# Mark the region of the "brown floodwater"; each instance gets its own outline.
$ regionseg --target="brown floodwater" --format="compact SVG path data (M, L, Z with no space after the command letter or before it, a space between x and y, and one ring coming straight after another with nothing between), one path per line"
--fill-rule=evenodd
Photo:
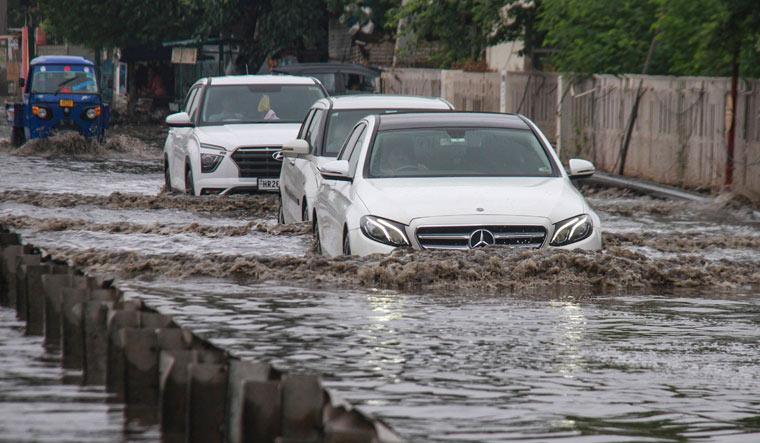
M125 133L98 147L71 136L27 144L19 150L0 145L0 220L46 252L88 271L113 276L131 297L140 297L237 355L269 361L288 370L322 374L325 384L359 407L379 416L409 441L480 441L541 440L606 441L757 440L760 434L760 355L755 344L760 332L760 208L753 202L728 194L700 203L657 199L620 189L584 185L581 189L602 220L603 251L597 252L487 248L470 251L396 251L389 255L327 258L314 253L309 224L277 225L277 196L190 197L164 193L159 145ZM23 436L42 441L55 434L65 441L151 440L156 432L129 424L101 392L83 391L56 367L56 358L10 326L0 332L0 358L32 367L26 377L11 377L0 388L0 435ZM53 415L49 423L31 426L12 412L20 397L37 414Z

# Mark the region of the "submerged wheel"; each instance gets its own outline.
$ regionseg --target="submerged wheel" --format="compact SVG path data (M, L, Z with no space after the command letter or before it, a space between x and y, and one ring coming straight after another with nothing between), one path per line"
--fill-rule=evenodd
M316 215L315 213L313 224L313 245L312 250L316 253L321 255L322 253L321 242L319 234L319 230Z
M345 255L351 255L350 239L347 231L344 231L343 242L343 247L342 247L344 256Z
M165 189L164 187L165 192L170 194L174 192L173 191L171 183L171 177L170 175L168 162L164 161L164 169Z
M188 165L186 170L185 179L185 193L188 195L194 196L195 194L194 185L194 181L193 177L192 168Z
M18 147L22 146L25 142L25 134L23 128L14 127L12 130L11 141L14 147Z
M285 224L284 214L282 194L281 193L279 197L280 204L279 202L279 206L277 218L277 222L280 224Z
M308 221L308 209L307 204L305 198L302 203L302 212L301 217L302 215L302 221L304 222Z

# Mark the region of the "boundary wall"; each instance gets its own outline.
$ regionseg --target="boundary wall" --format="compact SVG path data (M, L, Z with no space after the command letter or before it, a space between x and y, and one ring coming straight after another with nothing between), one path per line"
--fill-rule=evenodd
M575 157L592 160L600 171L618 174L624 136L634 100L640 85L643 92L627 155L624 174L662 184L717 192L726 188L746 194L756 201L760 197L760 80L740 80L735 113L735 139L732 183L727 187L726 173L729 160L727 146L733 106L730 97L730 78L623 75L595 75L583 78L546 72L500 72L472 73L454 70L404 68L385 71L382 75L382 93L388 93L442 97L450 101L458 110L519 113L531 118L544 132L564 160Z
M138 299L128 299L112 281L88 275L44 253L39 248L23 243L21 237L0 223L0 305L16 310L18 318L26 321L26 335L44 336L44 345L49 351L62 353L62 367L82 371L82 385L102 385L119 402L126 404L125 414L148 424L160 424L164 442L400 442L400 438L383 423L354 408L323 387L319 375L291 374L263 362L242 360L215 346L177 324L172 317L158 313Z

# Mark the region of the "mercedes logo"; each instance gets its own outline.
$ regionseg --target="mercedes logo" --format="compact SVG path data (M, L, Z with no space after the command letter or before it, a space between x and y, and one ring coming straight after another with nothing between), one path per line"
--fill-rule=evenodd
M471 249L488 245L495 244L495 239L493 234L489 231L485 229L477 229L470 235L468 244Z
M282 151L278 151L272 154L272 158L277 161L282 161L283 155Z

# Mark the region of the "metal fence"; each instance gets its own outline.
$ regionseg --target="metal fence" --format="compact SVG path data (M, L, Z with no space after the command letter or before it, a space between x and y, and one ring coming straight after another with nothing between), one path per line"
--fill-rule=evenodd
M470 73L452 70L410 69L397 69L383 73L383 92L416 95L445 97L461 110L520 113L532 119L555 145L562 158L580 157L592 160L600 170L617 173L621 160L621 149L632 107L640 84L643 92L625 163L625 174L665 184L716 190L726 185L727 146L730 111L730 78L627 75L623 76L597 75L581 78L541 72ZM736 108L736 131L733 161L733 189L760 196L760 80L741 80Z

